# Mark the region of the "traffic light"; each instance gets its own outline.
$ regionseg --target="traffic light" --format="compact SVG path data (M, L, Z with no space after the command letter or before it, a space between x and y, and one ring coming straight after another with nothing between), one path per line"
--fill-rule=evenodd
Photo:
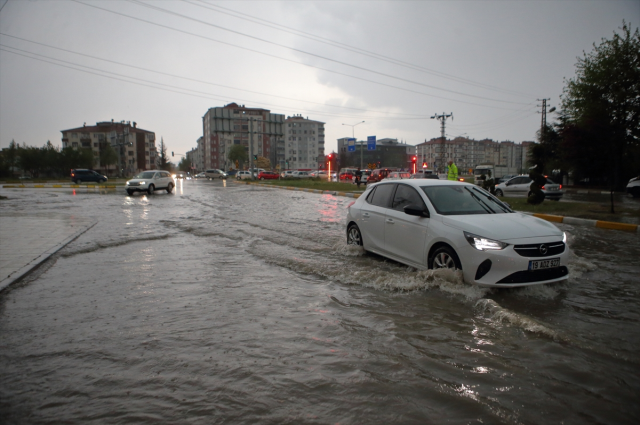
M171 152L172 156L173 158L174 156L174 151Z
M257 160L257 155L254 155L253 158L255 160Z
M416 174L416 168L417 156L413 155L411 159L412 165L412 173Z
M414 165L417 161L417 156L412 156L412 160L411 158L412 163L414 163Z

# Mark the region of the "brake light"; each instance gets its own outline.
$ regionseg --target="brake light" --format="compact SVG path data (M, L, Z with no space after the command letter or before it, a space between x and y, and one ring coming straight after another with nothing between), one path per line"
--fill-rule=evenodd
M545 190L545 186L541 186L543 187L540 189Z
M560 189L562 189L562 185L560 183L559 188Z

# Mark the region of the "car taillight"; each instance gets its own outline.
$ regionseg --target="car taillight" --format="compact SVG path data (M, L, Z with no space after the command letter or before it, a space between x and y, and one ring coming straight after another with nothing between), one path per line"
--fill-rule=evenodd
M560 183L559 188L560 189L562 189L562 185Z
M543 187L540 189L545 190L545 186L541 186Z

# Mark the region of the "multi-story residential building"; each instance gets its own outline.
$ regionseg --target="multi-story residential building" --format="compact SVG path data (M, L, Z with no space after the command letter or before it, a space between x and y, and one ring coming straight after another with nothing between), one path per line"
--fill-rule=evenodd
M411 158L415 153L415 146L409 145L404 142L400 142L396 139L388 138L378 139L376 142L376 149L371 151L367 150L367 141L356 141L356 152L348 152L348 144L349 138L342 138L337 140L338 144L338 156L340 168L349 167L358 167L367 168L369 164L374 164L378 167L394 167L408 169L411 167Z
M527 168L528 152L533 142L523 142L519 144L509 141L498 142L488 139L478 141L460 137L451 140L443 140L439 137L415 146L419 164L427 163L429 167L442 172L446 169L447 162L451 159L455 162L459 170L466 173L480 164L492 164L510 168L515 173L521 173Z
M62 147L77 149L81 148L92 149L95 160L94 169L106 174L132 175L144 170L156 168L157 154L155 144L155 133L137 127L136 122L125 121L117 122L112 121L99 122L94 126L86 126L86 123L81 127L66 130L62 130ZM102 167L100 163L100 154L109 144L118 154L118 162L113 165Z
M241 145L245 147L248 155L262 156L268 158L273 166L279 164L284 165L284 114L273 114L268 110L257 108L249 108L232 103L221 107L210 108L203 117L203 134L202 143L198 142L198 149L202 158L202 169L215 168L228 170L235 167L228 158L229 149L234 145Z
M324 122L310 120L299 115L289 116L285 121L284 132L284 157L285 159L284 168L289 169L315 169L324 167Z

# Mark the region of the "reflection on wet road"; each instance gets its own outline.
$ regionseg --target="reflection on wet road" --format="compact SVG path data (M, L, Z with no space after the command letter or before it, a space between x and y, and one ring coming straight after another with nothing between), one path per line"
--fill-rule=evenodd
M640 239L636 234L562 224L574 253L569 281L557 285L496 291L467 286L456 273L415 270L345 245L344 221L349 198L262 188L237 183L186 181L172 195L76 194L58 191L2 193L11 197L2 206L6 211L73 212L99 220L97 225L59 253L55 259L0 297L0 415L6 423L339 423L486 423L529 424L639 423L640 278Z

